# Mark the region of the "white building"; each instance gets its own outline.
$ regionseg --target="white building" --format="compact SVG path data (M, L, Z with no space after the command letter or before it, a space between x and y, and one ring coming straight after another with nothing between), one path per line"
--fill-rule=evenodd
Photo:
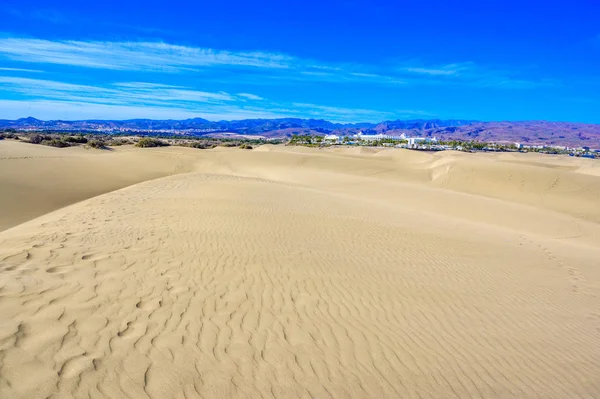
M331 134L329 135L325 135L323 138L324 141L342 141L342 136L334 135L335 134Z
M384 139L388 139L401 141L406 139L406 137L404 133L399 136L391 135L386 135L381 133L379 134L372 134L366 135L361 132L360 132L353 136L355 138L359 140L372 141L376 141Z
M408 146L414 146L422 144L428 144L435 143L437 142L437 138L433 137L407 137L406 139L408 142Z

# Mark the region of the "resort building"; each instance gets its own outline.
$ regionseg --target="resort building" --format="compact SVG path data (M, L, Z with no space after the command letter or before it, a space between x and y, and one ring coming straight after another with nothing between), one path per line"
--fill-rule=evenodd
M437 138L433 137L407 137L406 140L408 141L408 145L409 147L418 145L435 143L437 142Z
M380 133L381 134L364 134L360 132L353 136L355 138L359 140L372 141L376 141L384 139L395 140L401 141L406 139L405 133L398 136L394 135L388 135Z
M342 141L343 138L344 137L332 134L331 134L329 135L325 135L323 138L324 141Z

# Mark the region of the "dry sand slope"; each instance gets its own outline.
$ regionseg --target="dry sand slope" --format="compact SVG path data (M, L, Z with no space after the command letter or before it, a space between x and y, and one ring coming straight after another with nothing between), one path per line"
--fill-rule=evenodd
M173 148L157 151L125 149L95 159L126 163L134 159L168 159L186 173L144 182L63 208L0 233L0 398L80 397L143 398L256 398L350 398L600 398L600 191L599 165L588 160L521 155L483 155L347 149L323 150L266 146L252 151L233 150L189 151ZM47 189L30 179L29 194ZM29 205L13 204L2 212L20 212ZM57 183L63 191L76 190L66 179Z
M142 153L133 148L119 148L115 151L103 151L87 150L81 147L74 147L62 149L5 140L0 142L0 182L1 186L0 203L0 231L16 225L56 209L90 197L150 179L188 171L191 164L189 157L182 149L177 154L160 152L155 150Z

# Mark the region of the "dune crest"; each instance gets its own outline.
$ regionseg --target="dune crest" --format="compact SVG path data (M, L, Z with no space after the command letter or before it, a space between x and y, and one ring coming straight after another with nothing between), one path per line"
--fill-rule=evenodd
M537 157L519 154L428 154L397 150L325 150L272 146L251 150L125 149L105 154L40 150L64 158L43 158L38 149L25 145L19 167L30 169L10 175L16 160L0 160L0 184L22 192L1 192L2 209L15 214L35 206L30 215L43 215L0 233L0 397L20 398L73 397L229 398L234 397L495 398L574 397L591 398L600 396L600 302L600 211L593 201L600 197L600 178L594 161ZM49 189L62 200L53 208L42 201L23 202L18 195L44 195ZM98 191L83 190L74 183L91 176L102 185ZM51 165L69 176L44 175L52 184L39 181L41 170ZM65 172L78 164L85 173ZM0 155L8 151L0 141ZM126 180L118 172L132 173Z

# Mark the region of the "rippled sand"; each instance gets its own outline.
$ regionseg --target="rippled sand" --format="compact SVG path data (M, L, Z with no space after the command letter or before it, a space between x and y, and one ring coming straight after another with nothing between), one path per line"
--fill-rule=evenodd
M0 233L0 398L78 397L333 398L600 398L600 163L593 160L523 154L426 153L358 148L315 149L267 146L250 151L235 149L198 150L178 148L144 149L122 148L112 152L49 148L0 141L0 223L6 230Z

